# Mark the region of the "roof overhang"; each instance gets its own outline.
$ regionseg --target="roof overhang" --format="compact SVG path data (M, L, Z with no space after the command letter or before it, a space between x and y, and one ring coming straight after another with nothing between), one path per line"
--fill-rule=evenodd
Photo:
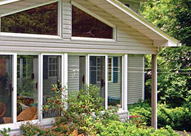
M161 47L172 47L181 46L181 42L176 39L172 37L158 28L148 21L125 5L117 0L88 0L90 1L96 5L103 9L117 18L118 18L133 28L142 33L154 41L154 46Z
M126 24L153 40L154 42L154 46L159 47L172 47L181 46L181 43L176 39L170 36L161 30L132 10L117 0L81 0L79 1L89 2L93 3L93 4L107 12L116 18L122 21ZM0 17L14 13L32 8L41 5L53 2L59 0L20 0L9 3L0 5ZM4 2L7 1L11 1L9 0L3 0Z

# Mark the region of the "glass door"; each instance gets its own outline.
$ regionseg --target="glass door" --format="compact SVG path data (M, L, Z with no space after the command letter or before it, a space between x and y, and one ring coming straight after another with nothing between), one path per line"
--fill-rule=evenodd
M52 91L53 86L51 85L60 84L58 83L63 81L61 81L62 71L62 55L56 55L49 54L51 55L46 54L48 55L43 55L43 86L43 105L47 103L49 98L52 96L53 96L53 89ZM47 110L49 111L43 112L43 118L48 118L55 117L60 115L60 112L55 110L56 109L51 109Z
M89 75L90 79L89 77L89 83L93 85L95 85L100 88L100 96L104 98L103 105L104 107L105 105L105 56L90 56L89 73L90 71Z
M12 87L13 83L12 84L13 70L13 56L11 55L0 55L0 124L12 123L12 104L12 99L13 91Z

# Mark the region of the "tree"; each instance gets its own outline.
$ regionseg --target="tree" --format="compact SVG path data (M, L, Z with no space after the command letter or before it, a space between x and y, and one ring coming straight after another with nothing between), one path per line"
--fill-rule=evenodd
M180 40L183 45L182 47L172 48L164 48L159 55L158 60L160 65L158 71L159 72L158 77L159 82L158 86L159 94L159 99L163 101L167 101L167 103L174 107L177 106L181 106L185 102L189 100L188 98L191 94L190 95L191 90L191 86L190 84L191 80L190 75L191 77L191 10L189 9L191 6L191 0L151 0L142 3L141 12L142 16L143 16L148 20L158 27L172 36ZM150 81L148 79L147 83L148 85Z

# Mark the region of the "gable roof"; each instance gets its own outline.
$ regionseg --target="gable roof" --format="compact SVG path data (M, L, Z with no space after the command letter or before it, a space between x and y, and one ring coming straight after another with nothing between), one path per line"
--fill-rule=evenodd
M170 36L139 15L128 7L123 4L117 0L81 0L79 1L89 2L93 3L93 4L107 12L116 18L122 21L126 24L130 26L141 33L148 37L152 40L154 41L154 46L158 47L167 46L165 47L172 46L180 46L181 44L178 40ZM0 16L4 16L9 14L12 13L17 12L20 10L24 10L28 9L37 5L41 5L53 2L55 2L55 0L54 1L50 0L21 0L15 2L9 3L2 5L0 5Z
M123 4L117 0L88 0L90 1L96 5L103 9L109 13L111 13L114 17L118 18L133 28L142 33L151 39L154 40L154 45L157 46L181 46L181 42L176 39L170 36L164 32L160 29L155 26L151 23L135 12L128 7Z

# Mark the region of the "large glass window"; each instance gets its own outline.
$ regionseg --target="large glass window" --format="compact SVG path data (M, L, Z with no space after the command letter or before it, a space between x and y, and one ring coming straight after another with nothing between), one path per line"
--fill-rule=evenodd
M122 108L122 57L116 56L109 56L108 61L108 81L111 81L109 82L108 83L108 105L111 106L117 106L118 108ZM112 78L111 76L112 74Z
M0 55L0 124L11 123L12 123L12 91L12 78L13 74L12 73L12 60L13 60L11 55Z
M105 99L105 56L90 56L90 76L89 74L90 78L90 84L92 84L98 86L100 89L100 96ZM103 101L103 106L105 106L105 101Z
M72 36L81 37L101 38L113 39L113 28L97 19L81 10L78 8L74 6L72 6Z
M18 55L17 58L17 121L24 121L37 119L37 114L38 96L38 56L27 55L27 56L22 55Z
M54 3L39 7L31 9L17 13L2 17L1 18L1 32L23 33L35 34L58 35L58 31L57 33L58 27L58 2Z
M58 84L59 80L61 83L61 75L62 77L61 68L61 56L53 55L43 55L43 104L47 104L46 103L48 99L49 98L53 95L52 92L53 94L52 90L53 86L51 85L55 84ZM61 114L58 111L49 109L48 111L43 113L43 117L46 118L58 116L58 114ZM50 72L54 72L51 75L50 77ZM53 66L51 69L50 66ZM53 70L55 71L52 71Z

